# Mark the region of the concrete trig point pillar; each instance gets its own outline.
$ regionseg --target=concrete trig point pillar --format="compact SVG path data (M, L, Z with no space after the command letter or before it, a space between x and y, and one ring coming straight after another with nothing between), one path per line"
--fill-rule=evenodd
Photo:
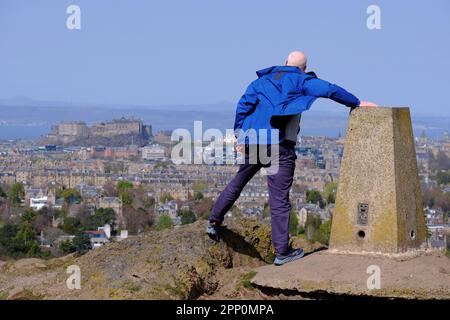
M426 239L426 232L414 142L409 108L356 108L351 114L347 131L343 157L341 165L330 239L330 249L357 252L366 251L371 252L394 253L404 252L409 248L418 248Z

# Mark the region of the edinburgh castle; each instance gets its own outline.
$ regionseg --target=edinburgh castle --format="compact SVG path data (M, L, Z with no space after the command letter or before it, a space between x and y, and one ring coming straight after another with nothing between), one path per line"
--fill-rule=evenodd
M141 145L145 144L152 135L152 129L151 125L144 125L142 120L122 118L113 120L109 122L104 122L96 123L90 127L84 122L80 121L62 122L52 127L52 132L42 139L45 143L69 145L125 145L134 144Z

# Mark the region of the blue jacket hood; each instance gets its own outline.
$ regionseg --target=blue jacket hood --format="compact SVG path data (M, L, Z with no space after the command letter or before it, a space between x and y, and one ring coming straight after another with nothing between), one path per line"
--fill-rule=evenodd
M257 71L256 73L259 78L266 75L273 73L280 72L287 72L302 73L304 72L297 67L291 66L270 66L272 67L265 68Z

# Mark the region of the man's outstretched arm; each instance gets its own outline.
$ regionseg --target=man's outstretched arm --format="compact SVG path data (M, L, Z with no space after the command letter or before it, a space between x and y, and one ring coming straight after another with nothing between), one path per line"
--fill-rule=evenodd
M364 101L359 100L356 96L347 91L343 88L339 86L318 78L314 78L305 82L303 90L305 95L317 97L328 98L333 100L341 104L345 105L349 107L368 106L376 106L376 104L370 102Z

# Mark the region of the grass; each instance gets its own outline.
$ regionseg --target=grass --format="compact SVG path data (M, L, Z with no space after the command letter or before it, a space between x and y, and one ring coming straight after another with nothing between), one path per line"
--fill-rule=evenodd
M163 287L163 289L171 293L172 294L177 296L183 299L184 299L185 293L180 289L174 286L172 286L169 284L165 284Z
M137 292L141 290L142 288L141 284L140 284L136 282L130 281L126 281L124 284L126 290L133 292Z
M43 299L43 295L37 294L34 293L31 289L25 288L22 292L18 293L18 295L13 299L20 300L41 300Z
M446 255L449 259L450 257L450 249L447 248L446 251Z
M240 284L245 288L251 290L255 289L254 288L251 283L252 278L253 279L256 274L256 272L252 271L243 275L240 281Z

